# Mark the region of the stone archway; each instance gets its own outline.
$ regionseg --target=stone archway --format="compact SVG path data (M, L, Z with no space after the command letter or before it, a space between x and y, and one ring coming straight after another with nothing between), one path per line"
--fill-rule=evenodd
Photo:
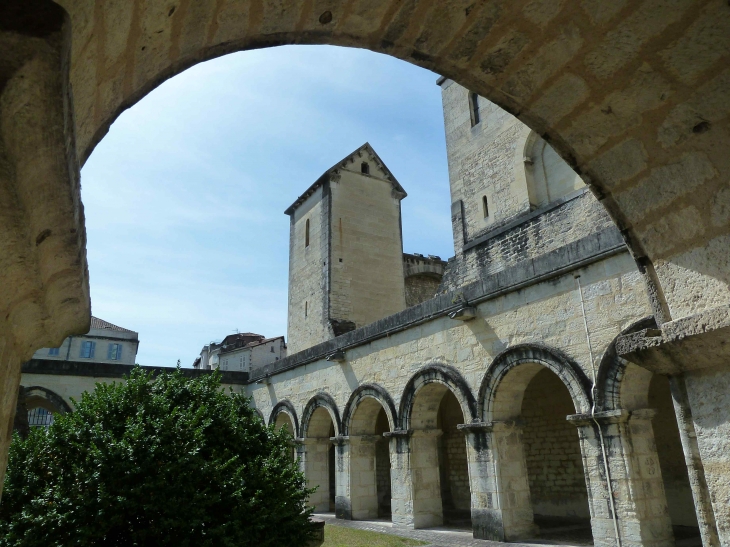
M696 437L696 433L683 376L668 376L652 372L616 354L616 339L603 355L598 375L597 405L603 414L620 416L613 443L626 445L631 458L633 489L648 492L635 511L642 525L658 529L654 516L659 514L664 517L661 527L666 537L672 538L672 531L677 540L692 538L701 535L703 545L720 545L716 515ZM645 318L622 331L622 335L656 327L653 318Z
M336 490L337 486L336 473L336 446L331 442L341 435L341 422L339 412L333 398L325 393L317 393L307 404L302 413L301 430L301 437L298 441L300 465L310 488L316 487L317 491L310 496L309 503L319 512L328 512L336 510Z
M61 396L49 389L39 386L31 386L24 389L24 399L25 403L24 408L27 412L27 425L30 427L48 427L53 421L53 415L58 414L64 414L72 411L71 407Z
M489 535L504 540L537 537L542 530L536 526L536 517L543 517L544 525L549 526L551 522L564 526L568 517L588 519L589 515L588 493L582 447L578 432L565 420L571 414L590 412L589 384L580 367L565 355L549 347L537 345L518 345L504 351L490 364L481 386L479 400L480 412L486 428L490 431L491 463L493 478L491 485L493 506L499 508L495 513L499 523Z
M351 396L343 413L343 428L345 435L343 442L343 458L340 466L342 470L340 480L342 496L338 498L338 516L355 519L371 519L391 516L392 509L391 498L391 463L388 442L383 434L393 430L397 421L395 406L390 396L385 389L376 384L365 384L358 387Z
M290 434L295 438L299 437L300 434L299 423L294 405L288 400L281 400L273 408L269 416L268 424L274 423L277 428L286 426Z
M393 439L391 449L395 454L394 474L407 484L406 500L393 499L394 505L410 505L412 513L404 515L393 515L394 523L399 519L417 528L431 527L458 521L462 524L471 526L471 504L470 461L467 442L463 433L457 426L472 422L476 417L476 402L467 383L457 370L442 364L426 365L414 375L405 387L400 404L400 414L402 429L407 437L407 443Z
M268 423L273 424L277 430L284 428L294 440L299 436L299 424L294 406L289 400L282 400L275 405L271 412ZM292 460L296 460L296 450L294 445L291 446L290 453Z

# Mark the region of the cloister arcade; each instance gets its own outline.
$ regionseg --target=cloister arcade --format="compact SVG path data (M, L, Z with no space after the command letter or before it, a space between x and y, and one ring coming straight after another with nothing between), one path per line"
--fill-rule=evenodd
M613 358L612 372L604 373L595 388L575 363L560 351L537 344L511 347L489 364L477 395L456 368L439 363L427 364L412 376L396 399L378 384L362 384L352 393L341 414L333 398L321 391L299 413L288 399L277 403L268 422L291 429L301 468L310 486L318 488L309 501L317 511L335 512L338 518L359 520L392 519L393 524L417 528L444 526L473 529L476 537L508 540L570 537L588 543L621 525L623 537L637 534L639 544L664 544L694 533L699 523L692 504L692 495L666 376L654 375L611 354L604 358L604 369ZM591 419L592 394L605 406ZM626 482L626 488L613 487L613 495L608 497L605 485ZM618 386L618 399L627 401L619 408L609 392ZM604 435L607 451L601 454L598 435ZM495 522L504 528L495 536Z

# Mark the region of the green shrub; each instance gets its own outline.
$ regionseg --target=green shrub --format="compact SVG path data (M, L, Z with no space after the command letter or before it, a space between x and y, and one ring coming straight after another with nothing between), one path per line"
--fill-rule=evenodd
M272 547L306 545L309 535L306 482L289 455L291 439L285 431L266 427L242 395L223 393L218 373L187 380L180 370L153 378L136 368L125 383L97 384L95 392L83 395L74 412L58 417L49 429L36 428L26 440L14 437L0 510L0 547L99 546L243 546Z

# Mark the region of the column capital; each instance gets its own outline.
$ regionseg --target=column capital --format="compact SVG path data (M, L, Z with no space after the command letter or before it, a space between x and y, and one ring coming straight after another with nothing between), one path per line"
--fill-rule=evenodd
M493 422L472 422L470 423L458 424L456 429L465 433L474 433L486 431L491 431L493 426Z
M410 429L406 430L400 430L396 429L398 430L388 431L383 433L383 437L388 438L408 438L412 435L414 430Z
M625 423L631 420L651 420L656 414L656 409L638 409L630 411L625 409L621 409L609 411L597 412L593 415L587 413L570 415L566 416L566 420L579 427L589 425L596 423L602 425Z

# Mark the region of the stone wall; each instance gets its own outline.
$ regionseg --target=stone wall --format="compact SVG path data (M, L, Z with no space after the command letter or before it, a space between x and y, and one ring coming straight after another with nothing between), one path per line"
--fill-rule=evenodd
M576 409L566 387L556 375L544 369L534 377L525 391L522 406L522 416L524 420L523 439L534 513L543 516L578 517L589 518L588 498L578 433L575 427L566 420L567 416L575 413Z
M364 152L355 162L339 170L339 181L331 184L332 206L330 232L331 252L331 274L329 319L350 321L361 327L406 308L403 270L400 199L404 196L398 194L392 184L378 168L372 156ZM361 161L370 164L370 175L364 175L359 172Z
M441 278L431 275L413 275L405 278L405 293L406 307L410 307L430 299L435 296L439 288L441 282Z
M605 210L589 192L579 192L547 207L517 218L501 227L483 234L481 238L475 239L453 258L449 259L439 292L452 291L469 283L507 268L524 260L533 258L562 247L587 235L611 227L613 223Z
M292 214L290 223L288 299L288 324L287 331L289 352L294 353L328 339L330 335L327 323L328 317L328 302L326 294L329 254L329 191L325 186L318 189ZM305 236L307 221L309 221L309 246L305 245Z

